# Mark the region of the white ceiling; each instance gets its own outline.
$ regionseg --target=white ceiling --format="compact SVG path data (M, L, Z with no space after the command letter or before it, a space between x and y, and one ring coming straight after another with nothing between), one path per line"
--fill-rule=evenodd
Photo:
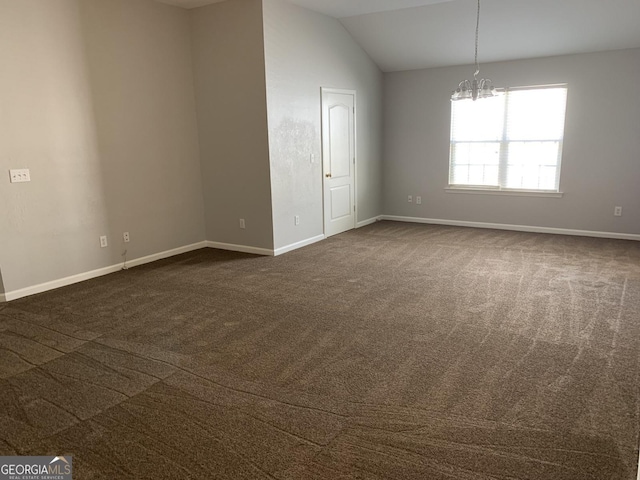
M227 0L155 0L163 3L180 7L188 9L199 7L215 3L218 3Z
M480 32L479 59L481 63L507 60L640 47L640 0L482 0ZM476 0L289 0L290 2L340 19L345 27L384 72L473 63L475 30ZM188 9L224 0L158 0Z
M288 0L293 3L318 12L337 18L380 12L427 5L444 2L453 0ZM156 0L160 2L189 9L225 1L227 0Z
M386 12L447 2L453 0L289 0L290 2L315 11L337 18L341 18L363 15L373 13Z

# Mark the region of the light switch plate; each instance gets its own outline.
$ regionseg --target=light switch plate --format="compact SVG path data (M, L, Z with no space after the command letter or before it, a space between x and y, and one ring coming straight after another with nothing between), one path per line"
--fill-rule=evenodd
M30 182L30 173L29 169L11 169L10 172L10 182L13 183Z

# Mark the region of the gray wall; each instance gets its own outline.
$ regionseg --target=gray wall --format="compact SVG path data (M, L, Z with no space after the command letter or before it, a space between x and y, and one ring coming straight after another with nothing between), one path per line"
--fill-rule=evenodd
M268 112L275 246L279 248L323 234L320 87L344 88L357 90L357 190L358 220L362 221L382 214L381 190L382 118L382 73L337 20L279 0L263 0ZM294 215L300 215L300 226L294 225ZM315 156L315 163L310 162L311 153Z
M191 10L193 33L193 52L205 211L207 240L253 247L273 249L273 240L266 104L262 4L260 0L234 0ZM239 218L246 220L246 230L239 229Z
M564 198L536 198L516 196L454 194L445 193L448 179L450 112L449 94L460 81L473 75L472 67L441 68L385 74L384 214L446 220L482 222L636 234L640 233L640 136L640 94L624 88L640 76L640 49L626 50L487 64L481 66L482 76L492 78L496 86L516 86L559 83L568 83L569 87L560 190L564 192ZM423 205L407 204L408 194L423 196ZM623 206L623 217L613 217L615 205Z
M130 231L129 258L138 257L205 240L191 57L189 19L187 11L148 0L0 0L0 50L2 106L0 117L0 187L1 220L0 225L0 266L7 292L88 271L121 262L122 231ZM31 168L31 183L9 184L7 171L11 168ZM109 235L109 248L99 248L99 235Z

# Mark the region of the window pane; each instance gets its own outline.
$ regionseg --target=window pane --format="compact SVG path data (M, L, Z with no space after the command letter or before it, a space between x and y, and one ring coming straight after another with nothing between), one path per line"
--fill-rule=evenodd
M561 140L563 136L565 115L566 95L566 88L547 88L538 90L532 89L511 91L508 95L508 115L507 140Z
M452 102L452 120L451 137L452 141L496 141L501 139L503 135L504 109L504 96L500 96L476 101L462 101Z
M499 182L499 153L500 145L497 141L490 143L458 143L452 145L451 158L450 184L457 185L498 186Z
M555 190L558 188L557 181L557 174L558 170L557 167L543 166L540 170L539 184L539 188L545 190Z
M508 162L509 166L514 165L549 165L553 166L557 165L558 159L559 142L552 141L550 142L510 142L508 148Z
M557 187L558 157L560 142L511 142L508 147L508 162L505 188L536 189L555 190Z
M516 166L508 170L506 188L534 190L555 190L555 167L543 167L532 165L530 166ZM546 171L553 168L551 173Z

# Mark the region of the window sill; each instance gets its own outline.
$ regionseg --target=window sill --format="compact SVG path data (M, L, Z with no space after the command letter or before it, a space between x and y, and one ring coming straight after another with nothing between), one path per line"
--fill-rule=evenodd
M529 190L508 190L490 189L459 187L448 187L444 189L446 193L459 193L466 194L489 195L517 196L536 197L558 198L562 198L564 194L563 192Z

